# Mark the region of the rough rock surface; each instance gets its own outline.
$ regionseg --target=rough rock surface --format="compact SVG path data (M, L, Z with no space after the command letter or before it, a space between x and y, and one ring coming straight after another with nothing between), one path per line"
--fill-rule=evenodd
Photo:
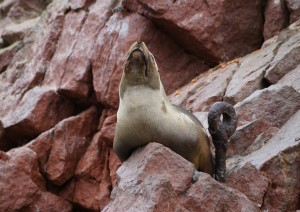
M261 185L262 191L265 190L264 197L262 197L261 193L254 193L254 188L244 192L250 199L250 195L254 199L259 200L263 199L264 201L262 204L262 209L286 211L291 211L299 209L299 193L300 185L299 181L300 157L300 135L299 131L300 119L300 110L295 115L291 117L281 129L263 146L259 149L243 157L238 159L237 163L232 163L231 166L235 166L233 174L229 174L229 180L228 184L237 189L243 191L246 183L251 182L248 186L257 186ZM240 176L245 176L240 178L235 177L236 172L240 172ZM270 182L266 181L266 176ZM250 164L246 169L247 164ZM249 171L249 166L252 171Z
M258 0L243 2L239 1L234 4L229 0L215 1L196 0L192 1L171 1L165 2L159 1L127 0L123 2L123 6L127 8L131 11L137 12L148 17L163 28L169 34L181 44L186 47L189 51L206 60L214 64L236 57L244 55L260 47L262 40L263 18L261 14L262 6L262 2Z
M118 1L65 0L59 1L25 0L0 0L0 151L0 211L100 211L107 205L115 206L117 201L122 201L125 205L117 205L121 209L135 205L149 211L163 209L187 211L206 207L216 211L231 208L256 211L254 204L263 210L299 211L299 157L300 62L299 58L300 28L299 0L235 1L160 1L128 0ZM129 46L136 40L143 40L157 59L162 82L172 102L192 111L207 129L207 112L214 101L227 101L234 104L239 116L239 127L228 143L227 184L218 184L211 177L201 173L195 184L192 179L194 171L192 165L163 147L155 149L167 153L174 161L154 155L150 152L145 155L138 153L140 159L127 162L117 171L121 163L112 149L118 104L118 87L123 65ZM129 190L135 192L135 196L125 196ZM162 167L156 166L164 161L170 161ZM147 166L134 168L147 162ZM219 64L232 58L235 60ZM131 186L136 183L135 191ZM174 173L180 177L174 179ZM162 173L157 175L150 171Z
M104 209L104 211L132 210L155 211L169 211L180 210L184 211L207 210L214 210L221 211L230 207L232 211L238 210L255 211L259 209L244 195L217 182L208 175L204 173L195 172L195 166L167 148L157 143L150 143L145 147L141 148L133 153L131 157L125 162L122 165L117 171L118 181L117 187L115 187L112 193L112 200Z
M299 19L300 15L300 2L296 0L285 0L288 8L290 12L290 22L292 23Z
M288 9L284 0L269 0L267 1L266 2L266 7L264 13L265 20L264 25L264 29L263 33L264 35L264 39L266 40L278 34L279 34L282 29L286 28L289 22L289 16Z
M142 40L148 45L149 49L154 55L157 61L160 72L161 79L165 86L166 93L169 93L186 83L199 73L208 69L208 66L195 57L188 54L166 36L149 20L137 14L125 13L115 13L108 21L98 36L94 53L92 59L93 79L94 87L98 101L106 105L116 108L119 100L118 91L118 87L123 67L123 64L126 58L128 50L132 43L138 40ZM103 54L103 52L110 52L109 55Z
M45 191L46 189L46 183L39 171L38 164L38 158L35 152L28 148L24 147L12 150L7 153L0 152L0 201L0 211L17 211L15 210L33 211L45 210L52 211L72 211L72 205L63 199L58 197L51 193Z

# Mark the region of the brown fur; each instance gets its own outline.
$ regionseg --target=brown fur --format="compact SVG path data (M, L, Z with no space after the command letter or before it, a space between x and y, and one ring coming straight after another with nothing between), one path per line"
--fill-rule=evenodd
M191 113L177 106L172 105L169 101L160 80L157 66L154 58L143 42L137 42L132 45L129 51L124 67L120 87L120 106L118 111L116 132L113 146L116 153L122 161L126 160L135 149L151 142L158 142L168 147L194 164L198 170L214 175L214 165L212 155L210 149L208 137L200 121Z

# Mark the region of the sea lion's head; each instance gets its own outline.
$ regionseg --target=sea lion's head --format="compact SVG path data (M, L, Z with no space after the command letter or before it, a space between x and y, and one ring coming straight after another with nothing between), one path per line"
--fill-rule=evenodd
M160 81L158 69L156 62L154 57L148 49L144 42L137 41L130 47L124 66L121 85L121 93L125 89L124 85L129 86L135 86L140 85L147 86L153 89L160 89Z

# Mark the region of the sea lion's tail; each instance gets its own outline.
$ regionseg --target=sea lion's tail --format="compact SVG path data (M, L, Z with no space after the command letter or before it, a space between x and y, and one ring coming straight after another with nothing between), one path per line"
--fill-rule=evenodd
M232 105L228 103L224 102L217 102L212 105L209 111L208 116L209 131L212 137L213 142L215 147L215 179L221 182L225 182L226 166L226 159L227 143L232 134L235 132L237 125L237 116L235 111ZM222 114L222 119L221 117Z

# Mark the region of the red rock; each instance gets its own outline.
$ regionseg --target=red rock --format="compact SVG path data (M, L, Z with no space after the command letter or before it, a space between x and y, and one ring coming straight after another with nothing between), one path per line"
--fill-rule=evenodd
M44 181L42 177L38 171L38 166L37 157L34 151L30 149L26 148L18 148L20 149L15 149L7 154L3 153L1 154L5 155L5 160L0 159L0 211L11 211L20 210L25 207L33 203L41 194L40 188L36 183L40 184Z
M123 1L123 6L132 11L137 12L149 18L156 23L182 46L183 46L191 52L201 58L214 64L236 57L244 55L260 47L262 40L262 36L263 22L261 1L258 0L232 3L232 1L225 0L219 1L173 1L168 1L164 2L160 1L132 0Z
M82 10L79 12L71 12L65 15L61 33L58 41L56 50L51 61L49 68L45 74L44 85L49 85L58 88L64 75L68 60L77 41L77 36L80 32L82 25L86 18L86 13Z
M122 166L118 169L117 173L118 183L118 188L124 190L132 188L136 186L149 176L153 174L160 175L166 177L172 186L175 192L179 194L185 191L186 187L191 183L191 177L195 169L194 165L188 162L180 156L168 148L161 145L157 143L149 143L146 148L141 148L135 151L128 160L124 162ZM173 178L174 173L181 174L174 177Z
M82 8L86 8L91 1L89 0L71 0L70 3L70 5L72 10L77 10Z
M262 166L261 170L265 172L268 177L271 181L270 183L264 199L264 203L262 209L272 211L270 210L291 211L296 211L299 207L299 195L300 185L299 181L300 157L300 146L298 141L298 144L291 148L288 148L280 153ZM299 117L297 121L299 122ZM294 142L296 139L294 137ZM296 135L299 136L299 133Z
M15 108L14 113L9 113L4 115L2 119L4 127L6 128L6 134L12 141L16 139L17 140L23 137L31 137L36 136L41 133L53 127L57 123L68 116L72 115L73 111L73 105L67 100L58 95L54 91L38 87L36 87L29 91L24 95L19 103Z
M258 170L268 177L270 183L263 198L262 209L271 211L275 210L286 211L295 211L298 207L298 197L300 185L299 181L300 147L300 136L299 132L300 116L299 110L295 115L291 117L275 136L274 136L262 147L256 151L244 157L240 158L238 163L233 166L242 167L247 163L251 163ZM252 179L256 175L249 175L249 172L246 168L244 175L250 177L243 182L245 183L251 183L256 181ZM244 186L242 182L239 185ZM241 187L236 189L242 189Z
M148 176L136 187L129 191L124 191L114 190L112 195L116 195L116 196L111 203L102 210L106 212L113 211L155 211L188 211L180 205L179 199L170 182L168 177L162 175L152 176Z
M16 53L16 52L22 48L24 44L21 42L17 42L12 45L6 48L0 50L0 73L4 72L9 65L12 59Z
M237 64L233 63L223 68L218 69L218 71L214 71L212 70L206 73L201 74L196 78L192 80L189 84L177 91L171 95L171 101L173 104L180 105L183 107L186 107L193 112L198 111L208 111L212 104L218 101L222 101L224 93L225 93L227 85L231 78L237 68Z
M66 5L62 2L58 3L54 3L49 6L49 10L43 17L36 27L24 40L25 46L15 55L6 71L0 75L0 97L1 101L0 116L5 127L13 127L18 125L18 121L22 121L22 116L26 128L19 129L21 133L9 133L11 136L19 138L25 136L25 142L30 138L50 128L62 119L72 114L73 108L69 101L56 94L55 91L49 88L34 87L41 84L50 61L56 49L56 41L58 40L63 21L62 11L66 10ZM50 119L44 117L50 114L54 116ZM30 116L33 110L38 115ZM12 139L15 143L19 139ZM48 109L48 114L45 113L45 109ZM19 125L24 126L22 122ZM42 110L37 107L42 107Z
M300 63L300 59L298 56L300 53L300 32L298 32L290 37L290 38L281 45L277 51L277 53L269 67L266 71L265 77L270 83L274 84L278 82L281 78L289 72L296 68L299 64Z
M224 101L228 102L234 105L235 104L243 100L255 91L264 88L264 84L263 81L265 70L274 57L274 53L279 44L275 43L268 46L258 51L252 53L240 59L239 67L236 71L229 83L224 97Z
M264 30L263 35L264 33L264 39L266 40L278 34L282 29L286 28L289 23L289 13L285 4L284 0L268 0L266 4L266 7L264 13L265 20L264 25Z
M117 109L119 100L118 93L118 87L124 62L129 48L135 41L142 40L146 43L150 51L154 54L160 70L160 74L162 82L167 93L169 93L186 83L195 76L209 67L207 66L193 56L189 55L169 39L152 24L151 21L137 14L129 14L124 11L116 13L110 18L101 31L98 37L92 59L93 77L93 82L98 102ZM108 54L103 54L103 52L111 52Z
M267 176L263 172L259 171L250 163L246 163L243 167L236 169L231 170L229 174L227 174L226 183L226 185L230 186L230 187L235 189L238 190L244 194L251 200L259 207L261 207L263 203L264 199L264 196L267 191L269 185L269 181L270 181Z
M243 156L251 153L257 150L267 143L270 138L271 138L278 132L279 128L270 126L267 125L268 129L257 136L256 135L255 139L250 146L248 146L246 150L242 153L240 154Z
M279 80L277 84L290 86L292 87L299 92L300 92L300 65L298 65L295 69L286 74L283 78Z
M73 176L74 176L76 167L78 162L85 151L91 140L91 137L96 127L97 117L97 112L95 108L91 106L91 108L83 112L77 116L68 118L57 125L55 127L53 135L53 142L49 158L47 162L46 167L47 178L52 182L58 185L62 185Z
M73 211L72 209L73 207L68 201L64 200L57 196L49 192L42 192L39 198L33 203L28 206L29 207L22 208L22 210L27 212L46 211L54 211L69 212Z
M259 211L259 210L252 201L251 201L243 194L234 189L228 187L224 184L219 183L213 179L205 173L200 173L199 179L193 184L191 186L183 196L182 201L182 205L190 211Z
M245 124L237 128L235 133L233 134L228 143L227 157L228 156L232 156L238 154L243 155L248 154L253 151L259 148L277 132L275 128L270 127L270 124L266 122L265 123L263 119L259 119Z
M25 147L10 150L8 153L0 152L0 188L0 211L15 211L19 210L22 211L72 211L72 205L66 201L51 193L45 191L46 187L45 180L39 172L38 163L38 158L35 152L30 149Z
M21 0L15 0L11 1L7 1L6 5L7 4L12 4L8 6L9 10L7 12L7 17L8 17L14 20L21 20L33 18L39 16L46 7L47 3L47 1L39 0L31 0L27 1ZM5 5L5 0L4 3Z
M22 40L29 31L30 30L36 25L39 20L39 18L35 18L35 19L28 20L20 23L13 23L7 26L3 29L1 34L4 42L7 44L11 44L20 40Z
M292 87L276 85L273 85L268 88L261 90L255 92L243 101L235 105L236 112L239 118L239 126L256 120L262 120L267 123L271 126L277 127L281 127L292 115L300 109L300 94L295 90Z
M80 31L77 35L75 39L75 43L73 48L69 54L67 48L62 48L58 51L58 55L64 54L66 56L63 58L66 62L63 76L60 82L59 92L70 97L78 99L86 99L91 93L93 89L92 84L92 77L91 56L94 49L97 36L107 20L111 14L110 1L97 1L89 8L89 12L86 16L84 22L80 24L78 20L76 24L81 27ZM71 1L71 6L75 2L82 4L86 4L90 1L84 1L80 2L76 1ZM69 36L62 38L62 43L69 39ZM61 56L59 59L62 60ZM65 29L68 30L68 27ZM67 52L66 54L63 52Z
M75 188L74 193L73 202L79 205L84 208L91 210L97 210L101 209L108 203L110 194L112 189L112 186L115 185L116 181L115 173L120 165L120 161L112 150L112 146L114 134L116 117L115 112L114 114L105 118L101 125L102 125L101 131L95 134L91 143L87 149L85 153L79 162L76 169L75 179Z
M35 139L25 145L27 147L33 150L37 154L39 163L40 171L45 174L46 170L45 169L49 157L53 142L54 142L54 128L51 129L41 134Z
M169 149L157 143L152 143L135 151L128 160L124 162L117 172L118 178L118 182L111 195L111 201L104 209L104 211L132 210L155 211L197 211L201 210L212 211L210 210L221 211L229 208L233 211L247 210L248 211L258 211L254 204L244 195L237 191L217 182L208 175L204 173L197 172L200 178L194 183L192 179L196 177L194 165L187 161L183 158ZM173 176L176 172L176 177Z
M300 2L297 0L285 0L285 1L290 12L290 23L292 23L298 20L300 16Z
M104 205L108 203L110 192L111 186L109 178L109 173L107 176L109 153L109 149L106 143L101 141L101 131L95 135L91 144L88 148L85 154L78 164L76 171L76 178L74 194L73 201L74 202L84 208L92 210L99 210Z

